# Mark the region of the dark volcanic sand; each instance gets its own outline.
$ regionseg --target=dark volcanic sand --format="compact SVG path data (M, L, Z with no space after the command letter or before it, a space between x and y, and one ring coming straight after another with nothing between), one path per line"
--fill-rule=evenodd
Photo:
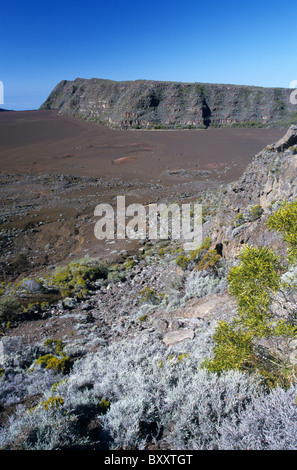
M216 190L221 184L238 179L257 152L284 135L286 130L229 128L198 130L146 131L126 131L114 130L72 117L58 115L57 111L0 112L0 249L1 253L0 268L0 278L7 279L39 272L46 268L88 255L108 259L115 257L120 249L137 250L138 246L125 240L111 245L108 241L98 242L94 236L94 225L97 219L93 216L96 205L102 202L114 203L117 195L126 195L126 205L135 202L147 203L161 201L194 200L206 189Z
M165 170L180 169L202 170L227 167L231 168L220 178L230 181L239 177L254 155L267 145L277 140L284 134L284 130L270 129L217 128L204 130L142 131L128 131L114 130L72 117L58 115L57 111L49 110L47 111L5 112L0 114L0 171L4 173L24 173L37 174L50 173L100 177L104 176L139 177L145 180L160 177Z

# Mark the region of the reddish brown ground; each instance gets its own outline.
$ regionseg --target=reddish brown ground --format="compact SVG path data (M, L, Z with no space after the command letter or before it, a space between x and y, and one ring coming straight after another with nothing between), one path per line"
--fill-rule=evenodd
M38 174L49 173L94 176L117 176L123 178L139 177L146 180L159 179L164 171L178 168L183 169L200 170L213 168L216 163L230 168L222 179L233 180L239 177L254 155L268 144L274 142L284 134L283 130L274 129L212 128L206 130L136 131L128 131L114 130L72 117L58 115L56 110L45 110L41 111L5 112L0 114L0 171L4 173L23 173ZM111 165L117 161L122 162L126 161L126 165Z
M286 131L274 129L243 129L227 128L200 130L145 131L139 130L128 131L114 130L73 117L61 116L54 110L42 111L2 112L0 118L0 274L1 279L17 278L29 273L37 273L43 269L89 255L109 259L117 256L116 252L124 248L133 251L136 243L129 243L125 240L111 244L96 239L94 235L94 209L98 203L107 202L114 205L117 195L126 195L126 204L139 202L145 204L160 201L179 201L196 199L204 189L216 190L220 184L235 180L241 175L256 153L267 145L279 139Z

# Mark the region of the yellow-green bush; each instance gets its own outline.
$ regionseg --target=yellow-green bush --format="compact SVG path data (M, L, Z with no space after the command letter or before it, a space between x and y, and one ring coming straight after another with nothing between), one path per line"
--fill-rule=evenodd
M231 323L219 322L214 335L214 349L212 358L204 361L203 366L212 372L221 372L229 369L256 370L265 377L266 383L275 384L279 381L288 382L284 369L277 361L267 359L255 345L260 338L275 336L286 338L294 337L296 333L296 327L288 321L277 319L270 308L273 297L280 287L281 281L280 261L277 255L268 247L254 247L246 246L240 256L240 263L230 269L228 277L229 289L230 294L236 298L238 307L238 314Z
M47 400L44 400L42 401L32 408L29 409L29 412L32 412L38 408L41 407L48 411L51 409L56 409L61 407L59 406L63 406L64 402L63 398L59 396L57 397L50 396Z
M176 263L184 269L186 269L191 262L196 263L200 261L201 259L210 248L212 241L210 237L206 237L199 248L192 250L189 254L181 253L176 259Z
M267 222L267 226L269 230L273 230L278 232L282 235L284 242L288 245L287 249L289 262L295 262L297 259L297 232L296 228L297 224L297 200L289 203L286 201L283 202L278 210L269 217Z
M129 259L125 262L123 266L125 268L123 269L129 270L133 268L137 263L132 257L131 259Z
M140 295L139 303L145 303L149 302L154 304L158 304L159 303L164 299L165 295L164 293L157 293L156 289L151 288L147 286L141 290Z
M209 269L214 272L217 272L221 258L221 255L218 254L216 250L208 250L197 265L197 269L201 271Z
M57 269L57 270L52 277L48 279L49 285L60 290L62 296L65 297L69 296L74 293L81 297L85 296L92 287L94 282L98 279L106 279L108 275L108 269L105 264L86 260L81 260L79 261L74 261L65 267Z
M53 339L46 339L43 346L51 348L55 354L60 355L64 355L64 343L61 341L63 340Z
M234 325L224 321L220 321L217 327L213 338L215 343L213 358L204 361L203 366L212 372L222 372L223 370L234 369L249 369L254 358L252 342L253 335L249 332L245 331L241 328L238 328Z
M101 401L100 401L98 406L101 414L104 414L109 410L110 406L110 402L107 400L103 398L102 399Z
M34 364L39 365L43 368L49 369L53 370L57 372L62 372L64 373L68 371L70 366L70 360L69 356L57 357L52 354L48 354L38 358Z
M264 335L268 333L271 328L270 324L272 319L268 306L271 304L272 294L276 292L280 285L280 264L279 259L271 249L267 247L251 247L246 245L240 256L240 264L231 268L228 275L229 293L236 298L238 306L238 310L241 320L245 326L254 330L260 335Z
M237 215L236 216L231 223L232 227L238 227L245 223L246 221L242 213L241 213Z
M254 221L260 218L262 215L264 211L264 210L261 205L256 205L251 209L250 216L250 220L253 221Z

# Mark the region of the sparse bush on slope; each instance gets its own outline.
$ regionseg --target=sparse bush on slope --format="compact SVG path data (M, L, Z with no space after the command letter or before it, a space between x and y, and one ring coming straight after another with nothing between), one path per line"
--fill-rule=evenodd
M220 322L214 336L215 347L213 357L205 361L204 365L209 371L216 372L236 368L243 370L257 371L263 374L270 385L278 383L288 386L294 372L291 365L292 374L284 373L284 364L276 358L269 357L269 352L263 355L263 349L257 348L257 340L264 338L268 339L274 336L291 339L296 335L296 318L293 317L288 308L285 316L281 316L277 310L272 308L272 303L278 301L278 292L282 290L282 294L288 286L282 281L280 260L270 247L253 247L246 245L240 256L240 264L229 269L228 280L230 294L236 298L238 307L238 314L231 324ZM296 203L284 204L284 205L269 218L267 224L270 229L276 229L280 231L289 245L289 259L292 263L296 259L296 252L297 240L294 234L297 221Z
M167 348L162 336L155 331L145 329L133 338L129 337L99 346L97 352L87 352L75 361L72 368L64 370L34 367L38 359L53 355L63 358L60 343L48 341L40 348L26 348L17 354L15 349L7 355L0 379L0 393L2 404L18 404L25 396L41 393L38 404L29 409L19 406L14 416L1 428L0 445L3 449L144 449L157 442L172 449L293 450L297 449L297 387L292 368L284 374L283 363L257 347L257 341L277 336L291 338L295 333L297 322L290 304L288 316L281 316L277 310L277 297L285 285L286 273L282 272L278 256L268 247L244 247L239 264L230 270L228 280L230 292L238 301L238 314L231 323L198 321L195 325L195 338ZM195 296L201 297L226 288L226 271L221 259L218 269L188 272L182 290L182 300ZM286 288L296 289L292 280L295 270L293 265L287 273ZM296 242L291 238L292 247Z
M219 440L219 449L228 450L296 450L297 446L297 416L296 393L296 387L292 386L287 390L278 387L269 394L253 399L242 412L239 416L233 416L231 421L222 423L221 431L221 436Z

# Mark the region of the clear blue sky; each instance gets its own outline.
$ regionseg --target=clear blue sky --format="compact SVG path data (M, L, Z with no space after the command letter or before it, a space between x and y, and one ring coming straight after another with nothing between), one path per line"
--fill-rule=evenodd
M77 77L90 78L94 77L121 80L147 79L192 82L225 83L278 87L289 87L291 81L297 80L296 40L297 32L296 21L297 9L296 0L282 1L253 0L245 1L153 0L149 1L89 0L82 1L56 0L0 0L0 79L4 84L4 108L17 110L36 109L41 105L58 82L64 79L72 80Z

